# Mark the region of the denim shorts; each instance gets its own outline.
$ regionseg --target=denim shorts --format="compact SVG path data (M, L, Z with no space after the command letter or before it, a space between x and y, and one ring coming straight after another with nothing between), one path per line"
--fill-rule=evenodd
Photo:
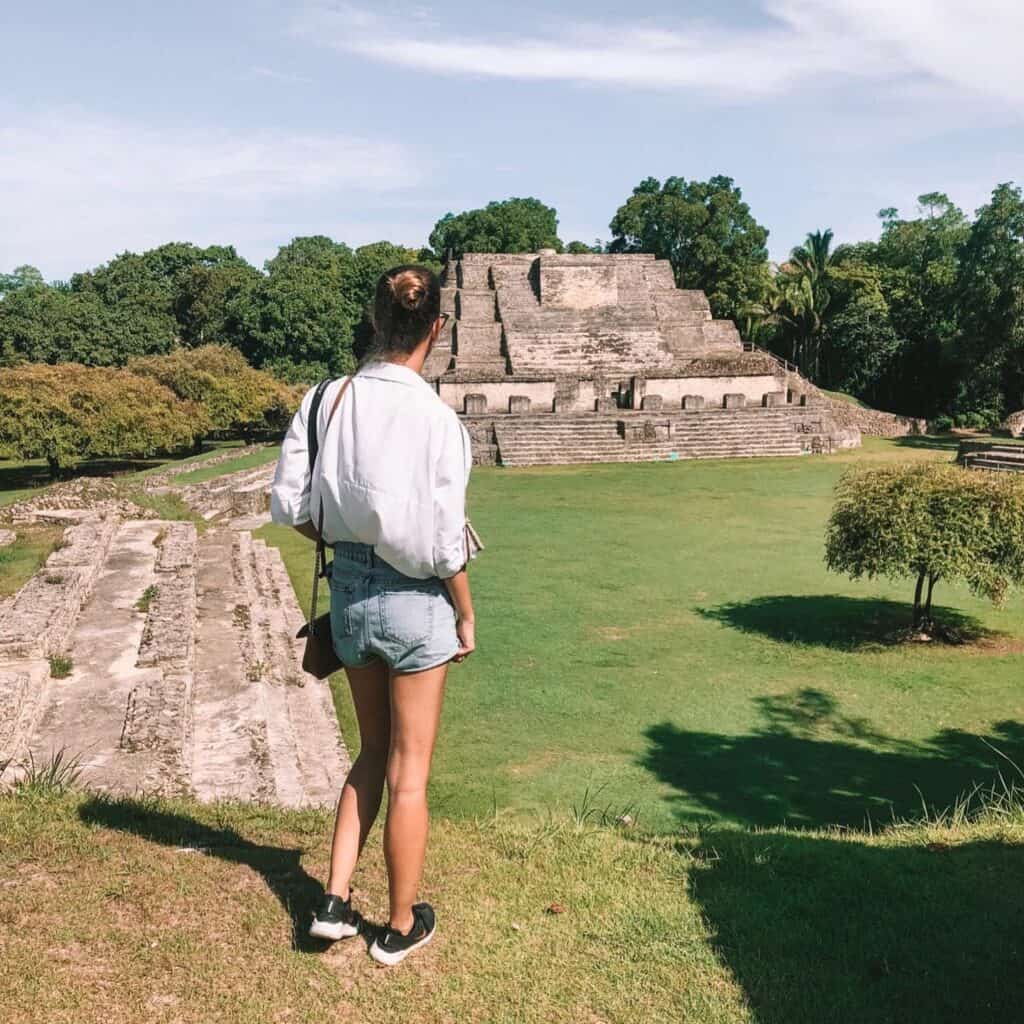
M444 583L437 577L421 580L404 575L374 554L372 546L341 541L333 546L334 555L330 570L332 645L345 667L364 667L376 659L382 660L394 671L404 673L423 671L448 662L458 651L455 610Z

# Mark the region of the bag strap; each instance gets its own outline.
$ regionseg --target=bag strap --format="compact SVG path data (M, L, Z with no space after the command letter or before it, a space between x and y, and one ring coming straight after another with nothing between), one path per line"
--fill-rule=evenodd
M318 385L312 400L307 421L307 449L311 475L319 450L319 441L317 429L318 414L327 389L332 382L332 378L327 378Z
M324 503L321 491L317 529L317 537L308 629L309 635L314 635L318 598L318 580L327 574L326 547L323 536ZM309 441L308 445L310 457L310 482L311 488L320 449L317 427L317 418L327 386L332 382L328 380L321 383L314 396L307 425ZM324 432L325 437L342 398L350 385L353 375L349 375L340 387L329 412Z

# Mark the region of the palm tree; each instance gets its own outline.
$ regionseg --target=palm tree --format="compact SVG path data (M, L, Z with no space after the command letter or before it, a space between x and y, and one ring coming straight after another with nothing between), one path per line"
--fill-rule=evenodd
M833 271L836 261L836 253L832 248L833 233L831 229L809 233L804 243L792 250L790 260L781 267L775 282L781 297L780 321L790 339L792 358L812 380L820 377L821 346L827 314L833 297Z

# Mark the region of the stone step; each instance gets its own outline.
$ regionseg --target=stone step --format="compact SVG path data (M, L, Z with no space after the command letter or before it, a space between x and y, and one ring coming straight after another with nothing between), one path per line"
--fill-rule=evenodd
M121 522L116 528L88 599L63 649L74 665L67 678L47 680L43 705L27 746L37 764L61 750L80 760L83 784L97 790L124 794L153 790L156 778L167 778L166 791L181 791L181 773L167 777L167 764L158 764L162 751L125 744L125 730L133 714L134 696L150 688L158 692L164 680L161 666L140 666L137 661L147 619L136 605L148 588L158 583L156 567L161 534L167 524L152 520ZM181 740L176 741L179 770ZM186 672L183 664L175 670Z
M275 733L280 733L280 749L287 749L290 762L295 766L296 780L301 790L294 805L328 806L336 801L348 770L348 757L342 741L329 685L306 674L301 666L304 643L295 637L304 620L279 551L257 539L252 545L259 586L268 607L268 671L263 682L273 690L268 703L278 709L270 721L271 750L275 750ZM326 587L321 586L322 611L329 609L329 594Z
M0 782L5 781L5 771L9 766L16 774L19 762L25 758L28 752L30 739L34 731L48 691L50 670L49 662L42 659L6 662L0 670Z
M1024 459L985 455L974 455L969 458L966 464L968 468L994 471L1015 472L1024 472Z
M243 638L248 636L256 591L252 572L251 535L246 532L234 534L223 527L207 531L200 544L197 563L198 618L196 648L190 781L193 794L203 802L222 799L274 802L276 795L262 695L257 679L248 671L249 662L259 655L248 650L249 661L243 655Z
M303 620L279 552L245 531L239 531L229 553L230 588L205 593L212 607L202 607L201 622L226 624L207 651L201 635L193 749L193 789L200 799L232 798L270 802L286 806L325 806L335 803L349 767L328 684L307 676L301 669L302 646L294 637ZM223 541L209 554L212 561L223 558ZM226 634L231 645L221 642L221 634Z
M0 615L0 658L46 658L63 650L76 623L81 607L88 600L118 525L116 518L89 519L66 529L60 546L48 558L43 568L31 577Z
M485 324L496 321L496 296L494 290L466 289L459 289L455 295L455 311L458 323Z

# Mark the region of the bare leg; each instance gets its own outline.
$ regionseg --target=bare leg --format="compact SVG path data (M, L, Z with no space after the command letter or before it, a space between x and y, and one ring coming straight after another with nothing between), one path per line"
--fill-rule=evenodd
M389 879L391 927L405 933L413 926L412 906L416 902L425 858L428 824L426 789L441 709L448 665L418 673L391 675L391 743L387 766L389 800L384 836L384 850Z
M360 751L352 766L339 799L332 845L330 871L327 892L345 899L349 897L349 884L360 853L378 813L382 797L390 740L390 709L387 665L378 661L366 667L345 669L353 698L360 736Z

